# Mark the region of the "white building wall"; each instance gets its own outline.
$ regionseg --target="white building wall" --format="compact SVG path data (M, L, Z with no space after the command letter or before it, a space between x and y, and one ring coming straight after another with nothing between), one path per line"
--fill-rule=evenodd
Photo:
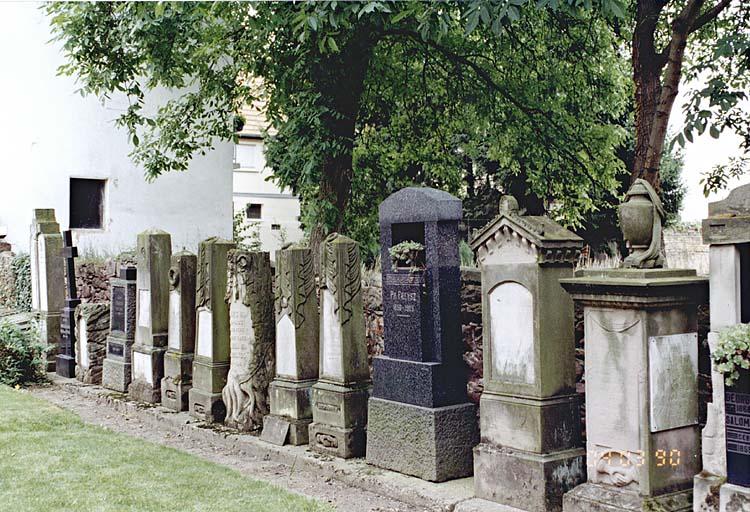
M144 178L144 171L129 159L130 148L125 131L116 129L114 121L127 104L125 98L116 98L104 106L94 97L82 97L75 92L78 87L73 78L56 76L58 66L64 62L59 43L48 43L51 35L47 19L37 3L0 3L0 121L0 225L8 228L7 240L12 243L15 251L28 251L30 219L33 208L54 208L61 227L67 229L69 222L69 178L74 177L107 179L103 230L75 230L74 235L80 253L109 254L136 247L136 233L152 227L163 229L172 235L173 250L187 249L195 252L199 241L211 236L232 237L232 173L233 147L231 143L221 143L205 157L196 157L185 173L166 173L149 184ZM161 92L152 99L164 99L169 93Z

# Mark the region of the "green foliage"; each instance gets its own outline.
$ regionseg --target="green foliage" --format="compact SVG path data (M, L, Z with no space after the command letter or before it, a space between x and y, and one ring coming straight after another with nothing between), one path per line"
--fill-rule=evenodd
M36 329L24 330L13 324L6 322L0 322L0 384L13 386L42 381L45 379L47 348L39 342L39 334Z
M471 248L467 242L462 239L459 244L459 254L461 265L461 267L475 268L477 267L473 252Z
M407 240L394 245L389 248L389 254L395 267L418 267L422 265L424 261L424 245L418 242Z
M672 226L679 222L679 215L687 189L682 176L682 172L684 165L684 156L682 152L677 150L665 151L662 157L660 169L661 185L661 198L666 214L666 226Z
M12 266L12 270L15 282L15 309L20 312L29 312L32 308L32 296L31 275L30 258L28 254L19 254L13 259Z
M726 386L732 386L740 376L739 369L750 370L750 324L739 324L727 328L721 331L719 335L719 341L716 348L711 355L716 371L725 376Z
M237 211L233 217L233 240L237 247L244 250L253 251L262 251L262 246L260 236L260 222L251 222L247 220L244 211Z

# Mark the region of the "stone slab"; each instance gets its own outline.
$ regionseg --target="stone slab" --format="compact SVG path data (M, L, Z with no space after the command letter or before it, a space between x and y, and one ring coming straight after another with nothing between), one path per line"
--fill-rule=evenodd
M698 424L698 404L694 397L698 395L698 333L695 332L665 336L651 336L648 341L649 349L650 432L658 432L686 426Z
M720 494L720 512L746 512L750 511L750 488L731 484L726 484L721 487Z
M463 365L451 365L432 362L423 362L391 358L386 356L376 356L373 360L373 396L382 399L430 408L464 403L467 399L466 388L467 368Z
M612 487L589 483L585 483L565 494L563 502L563 512L650 512L654 511L663 512L692 512L693 493L691 489L662 495L657 497L647 498L640 496L635 492L622 490Z
M263 429L260 436L260 439L266 442L279 446L285 445L289 434L290 422L279 416L268 415L264 417L263 425Z
M131 380L132 368L129 362L115 360L108 358L103 361L102 385L106 388L123 393L127 393Z
M497 503L487 500L479 498L474 498L458 503L452 512L525 512L521 509Z
M366 431L363 426L352 428L344 428L312 422L309 426L309 442L311 450L317 452L345 459L364 456L366 449Z
M693 512L718 512L720 503L720 489L726 478L708 474L702 473L695 476L693 489L694 493L693 504Z
M189 390L189 411L192 416L208 423L218 423L223 422L226 414L226 410L221 393L208 393L200 389L194 387Z

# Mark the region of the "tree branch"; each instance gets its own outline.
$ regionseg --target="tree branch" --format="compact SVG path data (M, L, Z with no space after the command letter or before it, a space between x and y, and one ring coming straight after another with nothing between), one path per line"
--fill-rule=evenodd
M732 0L720 0L716 5L695 19L687 34L690 34L699 30L712 21L725 9L731 4Z

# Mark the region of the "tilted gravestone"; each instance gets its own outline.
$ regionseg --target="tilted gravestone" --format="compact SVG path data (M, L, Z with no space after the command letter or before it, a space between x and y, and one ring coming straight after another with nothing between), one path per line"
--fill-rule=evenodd
M75 355L76 345L75 314L75 310L81 301L77 297L75 274L75 265L74 261L77 256L77 248L73 246L72 232L68 230L63 233L63 253L65 269L67 296L65 300L65 306L62 311L60 324L61 336L60 346L56 359L56 373L67 378L75 378L76 359Z
M319 356L319 316L312 253L308 248L291 248L276 252L275 318L276 322L276 375L269 388L270 414L264 418L264 425L261 439L277 444L289 443L295 445L307 444L309 437L309 425L312 421L311 398L311 388L318 378Z
M138 234L137 240L137 268L136 331L135 342L132 349L132 381L129 388L129 396L136 400L149 403L158 403L161 399L161 380L163 376L164 354L166 350L169 309L169 274L171 254L171 238L169 234L156 228Z
M467 367L463 364L460 311L459 225L462 209L461 201L448 193L429 188L405 188L391 195L380 205L381 257L383 280L384 334L384 354L373 360L373 393L368 404L367 461L372 464L433 481L443 481L470 475L473 467L472 449L478 442L476 407L467 400Z
M60 331L61 311L64 307L65 295L65 279L62 255L63 245L63 238L60 232L60 227L55 218L54 209L34 209L31 227L30 258L32 289L32 309L39 314L40 335L42 342L50 349L47 353L48 362L47 371L54 371L55 356L60 342Z
M362 456L365 452L367 412L370 379L367 355L361 282L361 264L357 242L341 235L334 234L327 238L321 248L320 337L320 356L319 379L312 389L312 402L313 422L308 430L312 450L345 458Z
M275 332L272 275L269 253L265 252L252 252L241 250L234 250L229 252L229 271L228 296L230 323L230 368L222 395L226 410L225 424L243 431L253 431L262 428L263 417L269 413L268 388L274 376L275 342Z
M585 456L580 433L579 398L575 390L574 304L557 281L561 278L572 277L583 243L581 238L546 217L520 215L516 199L505 196L501 201L500 214L474 236L472 243L482 275L483 321L484 388L480 402L481 444L474 450L474 483L476 496L525 511L544 512L561 510L563 494L585 480Z
M196 349L193 365L193 385L189 392L189 411L194 417L210 422L222 422L226 414L226 409L222 399L222 391L226 384L230 358L229 311L225 298L227 289L227 269L228 253L236 246L231 242L215 237L200 242L196 290Z
M102 385L106 388L114 390L122 393L126 393L130 384L132 375L131 360L131 351L135 337L136 315L136 280L137 272L136 267L123 265L120 269L119 278L110 279L111 290L110 297L110 331L106 341L106 354L103 365Z
M164 359L164 377L162 381L162 405L177 412L189 410L189 391L192 386L192 369L195 340L195 312L197 257L193 254L184 251L172 255L169 273L170 290L169 297L168 346Z
M76 378L86 384L102 384L103 363L106 353L106 340L110 327L110 303L103 303L85 303L78 306L76 312L76 323L78 347L76 351Z

